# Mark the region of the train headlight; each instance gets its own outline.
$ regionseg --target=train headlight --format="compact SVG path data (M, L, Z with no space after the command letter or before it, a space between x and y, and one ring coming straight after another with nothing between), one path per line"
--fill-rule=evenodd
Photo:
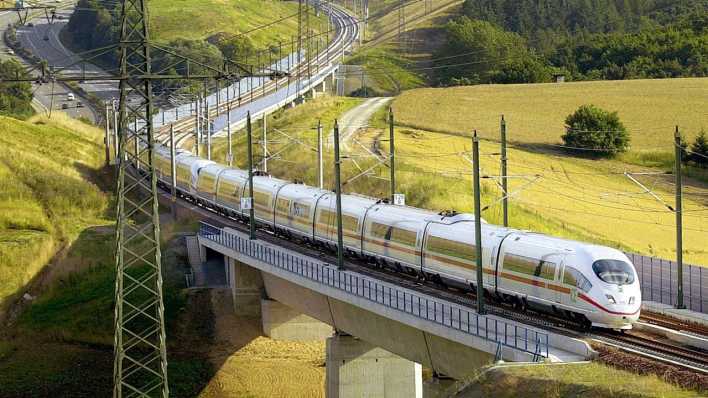
M635 296L631 296L629 299L628 303L629 305L633 305L635 302Z
M616 304L616 300L615 299L612 295L606 294L606 297L611 304Z

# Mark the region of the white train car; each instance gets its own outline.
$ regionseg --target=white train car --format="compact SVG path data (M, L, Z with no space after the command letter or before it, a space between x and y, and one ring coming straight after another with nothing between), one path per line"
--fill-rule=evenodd
M221 174L230 168L217 163L213 163L200 168L198 171L196 187L196 191L195 193L197 201L208 207L212 207L216 204L217 184Z
M358 195L342 195L342 221L343 239L344 247L349 254L362 255L362 237L365 217L367 210L376 205L378 201L374 199ZM316 208L316 219L314 227L314 234L316 240L332 248L336 247L338 241L337 232L338 228L336 214L337 210L336 203L336 193L329 192L319 198Z
M241 205L240 201L243 196L244 190L248 183L248 173L242 170L230 168L222 172L218 178L217 183L215 203L216 207L220 209L230 216L237 216L241 215Z
M183 156L176 160L176 184L178 189L190 197L195 198L197 189L196 186L200 170L204 167L215 164L215 162L203 159L190 154L189 156Z
M564 314L569 317L578 319L584 317L594 326L616 329L629 329L639 316L641 301L641 292L636 272L629 259L619 250L532 233L514 232L505 238L501 247L496 271L498 279L497 289L499 293L536 306L542 306Z
M449 217L439 216L430 221L427 225L422 256L423 271L426 275L430 275L469 287L477 284L476 273L477 268L476 263L477 256L474 221L474 216L469 214L459 214ZM497 247L502 238L507 234L506 229L491 225L482 220L482 258L484 279L483 284L488 289L495 288L494 267L494 247Z
M329 193L327 191L317 188L310 187L303 184L296 184L295 183L285 185L278 191L276 199L274 223L277 229L288 234L293 234L308 240L314 240L314 222L317 204L320 198Z
M421 262L422 244L426 227L429 221L438 215L432 212L411 207L391 205L382 203L371 207L366 213L364 225L364 232L362 238L362 251L364 255L371 256L383 261L387 264L403 267L420 272L421 268Z
M264 224L270 228L275 229L274 221L275 211L275 199L280 189L291 182L267 176L253 176L253 202L254 212L256 220ZM244 198L249 196L249 188L247 183L243 194ZM248 210L242 210L242 215L248 218L250 211Z

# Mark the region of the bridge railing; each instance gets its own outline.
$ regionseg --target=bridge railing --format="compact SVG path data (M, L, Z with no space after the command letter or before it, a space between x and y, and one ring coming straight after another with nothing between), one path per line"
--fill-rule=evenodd
M412 293L408 289L399 288L388 283L383 283L373 278L350 272L338 270L335 266L319 261L307 259L258 241L244 238L223 229L201 222L199 235L204 238L242 254L308 279L405 313L471 335L496 343L498 347L505 346L534 355L535 359L547 358L549 354L549 335L527 327L478 314L472 310L424 295Z

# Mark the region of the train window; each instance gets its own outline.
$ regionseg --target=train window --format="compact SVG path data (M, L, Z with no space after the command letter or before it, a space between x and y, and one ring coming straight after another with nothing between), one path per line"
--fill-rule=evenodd
M177 172L177 176L183 179L191 179L191 172L189 168L189 167L182 165L178 165Z
M619 285L632 284L635 278L634 274L634 270L632 266L626 262L619 260L599 260L594 262L592 268L596 275L603 281L607 283Z
M233 183L221 179L218 184L217 193L219 200L229 200L235 202L238 196L238 192L240 192L240 187Z
M214 179L212 175L205 173L201 173L199 176L198 183L198 187L200 191L207 192L211 192L213 189L215 179Z
M279 214L283 216L287 216L289 212L290 202L289 200L281 198L280 197L277 201L277 210Z
M507 270L519 273L530 275L535 275L536 271L538 267L538 261L539 260L519 255L506 253L504 257L503 267Z
M318 222L319 223L321 227L325 227L325 228L332 225L335 221L335 213L331 211L327 210L321 210L319 215Z
M577 287L587 293L591 290L592 286L591 282L579 271L577 269L567 266L566 267L564 273L563 282L566 284Z
M548 261L541 260L538 265L534 273L535 276L541 278L549 280L554 280L555 274L556 264Z
M417 240L417 233L415 232L399 228L391 228L391 235L390 240L397 243L404 245L411 246L416 246Z
M382 239L386 239L386 240L390 239L390 226L373 222L371 225L371 230L370 232L371 236Z
M578 280L577 276L578 272L576 269L566 266L564 272L563 279L563 283L572 286L577 286Z
M309 218L310 212L310 206L298 203L293 203L292 211L292 215L295 217L300 218Z
M270 206L271 197L269 194L255 191L254 194L254 200L256 205L266 206L266 207Z
M465 260L471 261L471 262L476 260L476 246L466 243L454 241L433 236L429 236L427 242L427 250L440 254Z
M359 228L359 222L358 218L353 216L347 215L343 215L342 218L342 222L343 230L358 232Z

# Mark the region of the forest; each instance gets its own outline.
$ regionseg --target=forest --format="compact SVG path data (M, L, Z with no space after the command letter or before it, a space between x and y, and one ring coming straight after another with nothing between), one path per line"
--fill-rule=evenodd
M436 53L437 79L439 84L446 85L478 83L517 83L550 81L554 74L562 74L571 80L605 80L702 76L708 76L708 0L465 0L463 7L463 15L446 25L447 40Z

